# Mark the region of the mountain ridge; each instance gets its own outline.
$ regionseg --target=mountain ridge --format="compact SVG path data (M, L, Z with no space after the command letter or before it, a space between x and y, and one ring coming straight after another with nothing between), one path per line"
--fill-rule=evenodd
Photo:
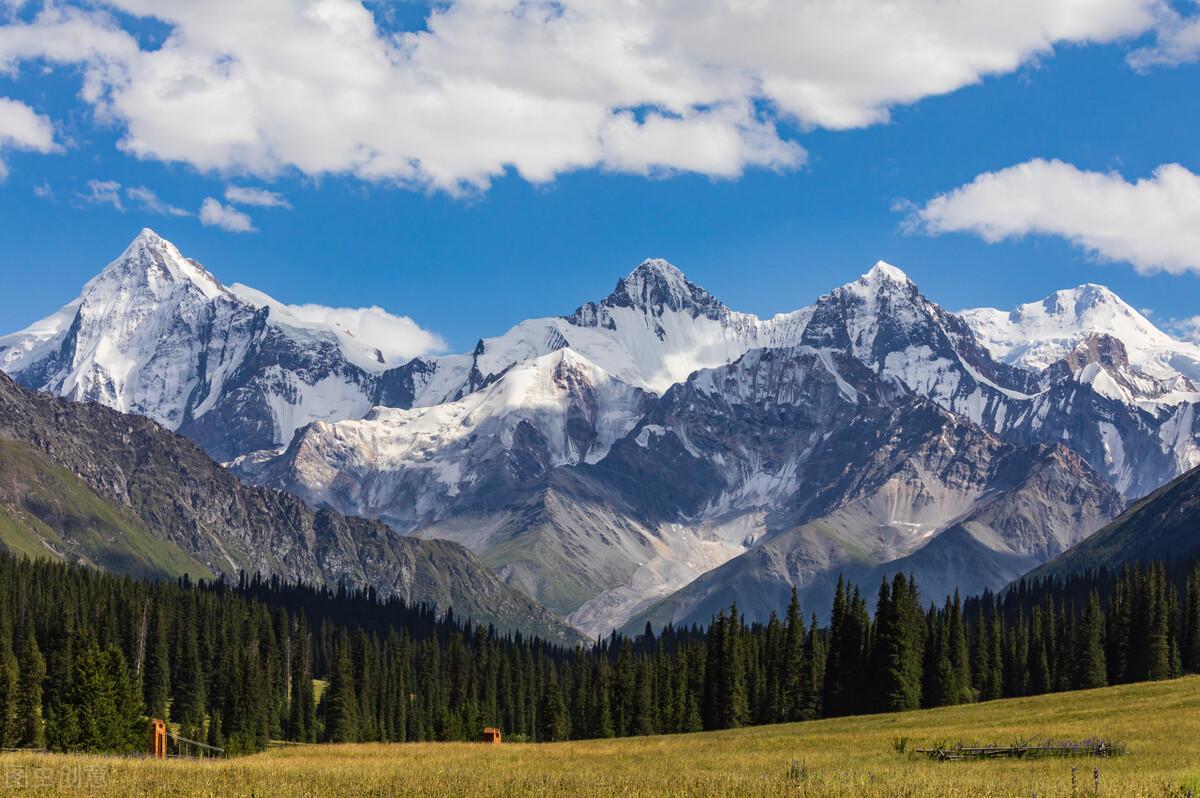
M1006 312L988 309L952 313L926 297L904 271L883 261L804 307L766 319L731 309L664 259L647 259L621 278L609 294L564 316L528 319L460 354L418 356L402 363L346 346L351 328L310 328L268 297L243 287L168 308L163 315L174 325L194 307L226 322L193 335L186 323L153 350L160 360L184 352L166 384L193 385L177 428L252 482L291 491L318 507L384 520L402 534L451 539L474 551L505 580L592 631L620 624L694 582L800 528L791 557L809 558L827 571L861 560L871 569L901 558L946 575L951 562L970 563L963 585L979 576L991 588L1017 567L1052 557L1118 513L1123 496L1141 496L1200 461L1193 362L1200 364L1200 347L1171 339L1105 288L1082 285ZM83 338L62 334L55 357L38 348L72 313L72 304L39 326L0 339L0 364L32 387L62 388L63 363L77 361ZM861 442L870 438L895 459L892 474L860 496L845 471L865 468ZM999 479L990 458L1045 464L1046 482L1036 486ZM1037 546L986 508L1007 506L1022 519L1042 514L1051 543ZM969 439L976 444L981 462L958 458L955 447ZM807 568L787 571L792 584L817 574ZM115 336L128 320L119 313L103 336ZM961 474L936 470L940 462L959 462ZM1018 351L1011 342L1023 335L1037 344ZM222 372L207 361L209 351L220 351ZM113 401L99 388L91 399Z
M397 595L412 603L426 602L507 630L522 629L564 642L578 639L560 621L523 595L505 586L467 551L452 543L401 537L379 522L311 509L290 494L244 485L187 439L167 431L149 419L119 413L96 403L78 403L28 391L0 372L0 474L12 473L11 447L17 445L103 499L113 513L135 524L140 533L213 573L232 578L241 572L260 573L318 585L373 587L382 595ZM87 553L79 536L104 531L75 524L53 530L71 542L60 555ZM31 508L15 505L10 494L4 504L8 518ZM37 537L38 530L25 523L24 532ZM159 572L159 576L179 576L178 569ZM74 557L102 565L95 556ZM114 568L145 574L145 569Z

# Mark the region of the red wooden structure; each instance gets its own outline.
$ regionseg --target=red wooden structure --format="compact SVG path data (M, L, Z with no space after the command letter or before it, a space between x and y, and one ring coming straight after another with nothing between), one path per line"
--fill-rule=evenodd
M501 744L502 740L502 734L500 728L490 727L485 727L483 730L483 742L490 744Z
M167 752L167 735L165 722L161 719L153 719L151 723L151 738L148 752L152 758L166 758Z

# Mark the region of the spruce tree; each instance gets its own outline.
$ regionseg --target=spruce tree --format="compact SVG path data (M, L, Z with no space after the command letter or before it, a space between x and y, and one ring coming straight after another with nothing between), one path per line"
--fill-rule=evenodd
M975 699L966 633L959 594L956 590L949 609L948 634L947 646L950 665L955 674L953 703L957 704L970 702Z
M17 747L20 740L20 732L18 718L19 686L18 664L12 650L8 630L0 630L0 670L0 747L7 748Z
M159 602L150 613L142 677L145 706L150 717L164 720L170 695L170 653L167 624L163 605Z
M749 721L749 697L747 687L745 649L743 638L744 628L735 603L731 605L722 653L723 667L720 677L722 681L720 692L721 698L718 718L719 728L739 728Z
M1077 642L1075 654L1075 672L1073 687L1077 689L1088 689L1106 686L1108 672L1103 638L1104 624L1098 594L1093 590L1090 594L1077 634Z
M1193 673L1200 673L1200 565L1197 565L1188 578L1185 596L1185 605L1183 621L1184 625L1182 635L1182 658L1184 670Z
M320 702L322 706L326 741L340 743L358 741L358 703L354 688L352 664L348 641L342 640L337 646L329 678L329 682Z
M591 736L598 738L610 738L615 736L612 714L612 707L611 698L612 684L609 665L606 659L600 658L596 668L596 677L593 682L594 698L594 712L591 732Z
M652 735L658 733L658 726L653 685L653 675L652 666L649 660L643 659L639 664L637 671L635 694L636 698L634 713L634 735Z
M808 689L805 683L808 675L805 665L805 647L807 636L798 598L797 590L793 586L785 621L785 637L782 668L782 702L781 706L782 720L802 720L805 707L809 700L807 696Z
M814 613L811 619L804 645L804 676L799 719L804 721L823 717L824 683L826 668L826 648L818 627L817 619Z
M17 691L17 744L23 747L36 748L45 748L45 734L43 716L43 682L46 677L46 664L35 637L31 631L27 631L23 644L19 664L20 671Z
M1050 691L1052 684L1052 678L1050 670L1043 619L1042 607L1035 607L1032 614L1028 641L1028 672L1029 676L1028 693L1032 695L1042 694Z
M1143 594L1144 616L1148 619L1147 640L1142 677L1149 680L1165 679L1171 677L1171 656L1168 608L1165 593L1165 574L1161 564L1148 568L1143 581Z
M564 698L555 671L551 667L548 680L544 686L543 692L539 703L538 718L538 740L542 742L551 742L567 740L570 734L569 716Z

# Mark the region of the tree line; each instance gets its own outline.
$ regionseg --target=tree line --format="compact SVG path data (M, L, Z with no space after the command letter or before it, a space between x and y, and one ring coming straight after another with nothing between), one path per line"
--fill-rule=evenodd
M637 637L616 634L573 649L471 623L428 606L380 598L372 591L330 590L254 577L236 583L148 582L69 565L0 555L0 747L46 747L53 750L133 752L145 749L148 717L167 718L181 735L238 753L259 750L275 739L309 742L476 740L483 726L499 726L510 739L544 741L682 732L937 706L1170 677L1200 670L1200 566L1183 573L1158 564L1022 583L1003 593L925 605L915 581L901 574L883 582L870 603L858 588L839 579L827 625L802 612L795 595L780 616L748 625L735 606L717 614L708 627L649 629Z

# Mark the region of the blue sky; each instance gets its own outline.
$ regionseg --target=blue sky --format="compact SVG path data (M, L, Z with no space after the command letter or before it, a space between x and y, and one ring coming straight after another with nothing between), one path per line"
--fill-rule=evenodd
M10 71L0 74L0 95L28 107L53 127L53 145L0 145L7 176L0 185L0 333L18 329L62 305L144 226L152 227L227 282L245 282L286 302L352 306L376 305L410 317L460 351L526 317L569 312L582 301L600 298L644 257L666 257L732 307L764 315L797 308L883 259L903 267L931 298L952 309L988 304L1006 307L1087 281L1105 283L1161 323L1200 315L1200 254L1189 247L1200 225L1191 178L1200 168L1200 68L1189 53L1168 52L1167 32L1132 29L1108 43L1055 42L1052 52L1024 53L1016 66L942 94L934 89L914 101L879 102L890 114L888 121L847 123L813 107L794 114L749 110L751 120L769 119L781 143L795 148L745 155L732 176L723 161L680 169L645 141L581 166L552 166L552 176L534 175L538 153L514 155L518 165L479 179L468 153L449 170L456 185L393 171L378 177L358 166L314 165L307 151L269 163L222 151L194 158L154 132L154 111L114 102L106 114L80 91L91 62L52 54L9 55ZM203 224L196 214L206 196L252 219L252 233ZM172 25L112 12L109 18L157 48ZM1020 180L1007 172L984 192L969 189L976 176L1051 158L1076 171L1034 168ZM224 196L229 185L267 189L285 198L290 208L231 203ZM1173 191L1142 191L1126 182L1150 179L1164 163L1184 168ZM127 192L142 186L189 216L150 212ZM121 207L88 198L92 181L117 184ZM1156 46L1167 63L1132 69L1129 54ZM386 25L417 26L425 10L407 3ZM37 8L23 7L8 20L9 27L37 25ZM1107 208L1128 201L1135 210L1106 222ZM482 146L491 133L486 117L474 132ZM968 186L936 210L930 199ZM197 114L191 128L221 124ZM667 163L641 167L646 151ZM5 62L4 26L0 24L0 66ZM472 149L470 119L465 127L464 148ZM1018 218L1008 210L1024 203L1030 210Z

